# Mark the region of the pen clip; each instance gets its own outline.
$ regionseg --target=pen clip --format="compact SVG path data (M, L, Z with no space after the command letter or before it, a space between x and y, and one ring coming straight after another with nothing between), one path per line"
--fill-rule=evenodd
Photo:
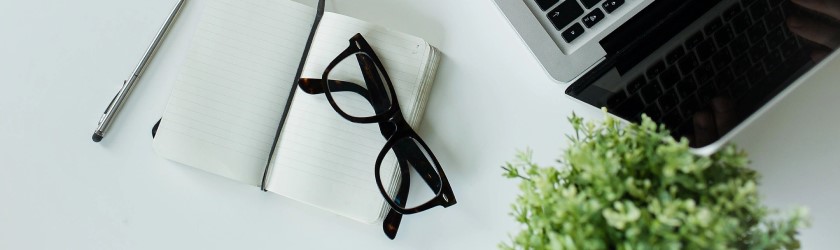
M109 104L103 112L103 114L108 113L108 110L110 110L114 104L121 91L117 91L119 92L117 93ZM123 87L122 85L121 89L124 88L124 87L127 82L127 80L124 80Z

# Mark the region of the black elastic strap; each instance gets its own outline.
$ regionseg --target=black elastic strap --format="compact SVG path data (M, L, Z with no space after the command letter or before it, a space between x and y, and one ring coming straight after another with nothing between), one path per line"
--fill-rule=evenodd
M267 191L266 186L267 178L271 163L272 156L273 156L277 146L277 142L279 138L288 115L292 100L298 85L298 81L301 76L305 64L317 29L324 13L325 1L323 0L318 0L317 12L306 44L303 52L295 78L293 80L293 85L290 91L289 97L287 101L271 147L264 171L261 184L261 188L263 191Z

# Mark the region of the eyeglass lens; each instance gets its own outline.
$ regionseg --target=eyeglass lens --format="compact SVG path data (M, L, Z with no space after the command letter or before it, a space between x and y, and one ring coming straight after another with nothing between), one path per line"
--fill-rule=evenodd
M398 178L397 181L404 181L399 179L402 175L400 171L410 171L411 185L408 200L401 200L396 197L396 186L387 188L395 190L387 190L389 194L389 198L400 207L408 209L417 207L434 199L441 190L441 180L429 152L418 142L414 139L409 137L405 137L398 140L386 153L384 162L390 162L389 159L396 159L402 167L383 166L379 168L380 173L383 183L391 183L391 177Z
M368 94L367 99L358 93L347 91L340 91L332 88L337 86L328 85L328 90L338 107L345 113L354 117L369 117L383 113L389 109L393 103L393 99L390 95L389 85L385 84L381 69L375 64L370 56L361 52L352 55L345 58L330 71L328 73L328 79L343 81L339 84L354 84L353 88L361 88L365 90L360 92Z

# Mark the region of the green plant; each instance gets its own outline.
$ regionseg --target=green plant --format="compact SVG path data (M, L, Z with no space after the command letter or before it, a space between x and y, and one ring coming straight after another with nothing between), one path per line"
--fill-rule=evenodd
M675 141L663 126L659 127L646 116L640 124L623 124L609 116L600 124L585 122L574 114L569 120L576 132L569 137L570 145L565 151L559 168L538 166L532 160L530 150L517 154L517 160L504 166L506 177L521 179L521 193L513 205L513 215L523 228L509 243L499 244L502 249L798 249L797 230L807 224L807 209L798 209L786 219L770 220L771 213L760 201L757 191L757 173L747 168L748 160L744 152L731 145L708 157L695 155L690 152L687 140Z

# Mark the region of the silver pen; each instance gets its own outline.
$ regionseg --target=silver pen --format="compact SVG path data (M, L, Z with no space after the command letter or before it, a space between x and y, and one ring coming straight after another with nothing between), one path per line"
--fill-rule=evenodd
M104 112L98 123L97 127L93 134L92 138L94 142L98 142L102 140L107 130L115 118L117 114L126 100L133 87L139 79L142 72L159 46L165 35L173 23L176 17L182 8L186 1L187 0L179 0L179 1L172 11L163 25L160 29L154 40L147 50L142 59L136 67L133 73L128 80L124 81L123 86L112 100Z

